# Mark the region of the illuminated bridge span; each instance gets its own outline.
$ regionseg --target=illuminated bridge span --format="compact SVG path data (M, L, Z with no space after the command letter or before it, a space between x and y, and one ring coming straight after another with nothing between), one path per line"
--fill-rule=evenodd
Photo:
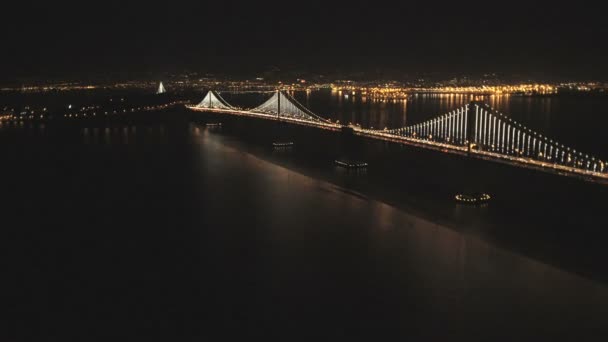
M236 115L258 117L275 120L288 122L301 125L312 126L325 129L338 131L342 129L342 125L336 124L313 113L301 104L293 97L281 91L274 92L273 96L265 102L257 107L252 109L244 109L232 106L225 101L216 91L209 91L203 100L198 105L186 107L192 110L208 112L216 112Z
M382 130L366 129L355 126L348 126L356 135L415 146L490 160L572 176L579 176L597 181L608 182L608 166L605 161L565 146L526 127L486 104L478 102L472 102L448 113L417 124L399 128ZM345 126L332 122L313 113L298 102L291 96L280 91L275 92L273 96L261 105L252 109L242 109L231 106L214 91L210 91L199 105L187 107L196 111L215 112L236 115L256 117L287 122L337 131L342 130Z

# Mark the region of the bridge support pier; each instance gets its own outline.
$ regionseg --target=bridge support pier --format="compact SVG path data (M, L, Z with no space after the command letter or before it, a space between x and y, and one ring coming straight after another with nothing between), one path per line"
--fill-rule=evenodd
M354 154L355 146L355 137L353 128L347 126L343 126L340 133L340 152L343 158L352 158Z
M335 162L337 166L351 170L355 170L358 172L366 169L368 164L360 158L363 155L362 146L360 146L360 141L355 134L353 127L342 126L340 134L339 145L339 155Z

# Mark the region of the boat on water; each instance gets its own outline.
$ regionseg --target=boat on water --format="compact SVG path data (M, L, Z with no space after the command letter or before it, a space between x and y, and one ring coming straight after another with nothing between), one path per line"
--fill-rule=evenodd
M489 194L483 193L472 193L470 194L459 194L455 195L455 200L460 203L473 205L486 203L491 200L491 196Z
M344 158L340 158L335 160L335 164L341 167L343 167L349 169L360 169L367 168L368 164L366 162Z

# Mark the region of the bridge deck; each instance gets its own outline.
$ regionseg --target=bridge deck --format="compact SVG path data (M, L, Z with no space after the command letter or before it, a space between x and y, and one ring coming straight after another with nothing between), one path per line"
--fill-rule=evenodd
M608 174L584 170L547 162L543 162L529 158L506 155L486 151L482 151L473 149L470 152L466 146L458 146L440 143L431 141L415 139L374 131L370 131L362 129L355 129L354 134L373 139L386 141L408 145L426 149L472 157L495 162L548 172L561 175L579 178L589 181L608 184Z

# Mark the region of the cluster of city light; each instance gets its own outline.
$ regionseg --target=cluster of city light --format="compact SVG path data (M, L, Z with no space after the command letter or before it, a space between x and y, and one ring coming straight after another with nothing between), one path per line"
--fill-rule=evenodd
M369 86L347 85L331 85L332 92L345 97L354 96L368 97L374 99L406 99L413 94L420 93L455 94L493 95L506 94L545 95L556 94L560 88L560 85L542 84L518 84L516 85L490 85L468 86L448 86L426 87L390 86ZM587 87L580 87L576 90L583 91L592 89Z
M432 88L421 88L417 91L425 92L446 93L494 94L515 94L538 95L545 95L556 94L558 90L557 86L546 84L519 84L517 85L505 85L489 86L485 85L481 86L463 86L465 87L452 86Z
M170 103L160 105L135 107L108 111L99 111L99 115L101 116L118 115L130 113L150 111L154 111L166 109L175 105L185 103L182 101L175 101ZM95 112L89 113L85 112L71 113L64 114L63 117L69 119L82 118L93 117L97 116L98 112L96 110Z
M0 121L22 121L42 119L47 118L49 115L45 108L39 111L33 110L32 111L29 107L25 107L25 109L17 114L14 113L14 109L0 116Z
M393 87L370 87L348 86L337 86L331 85L332 92L336 93L340 96L348 97L353 95L353 97L358 95L364 98L379 99L407 99L411 95L411 91L407 88Z
M70 112L73 110L72 105L67 105L68 112L63 114L62 117L67 119L84 118L90 117L114 115L138 112L149 111L162 110L178 104L184 104L184 101L176 101L169 103L160 105L144 106L110 110L101 110L101 106L84 106L80 108L75 112ZM25 107L23 111L18 114L4 114L0 115L0 121L17 121L42 120L52 118L51 114L47 113L47 107L40 110L34 110L29 107Z
M100 86L92 85L68 84L56 84L52 85L41 85L37 86L33 85L29 86L11 87L6 87L0 88L0 91L9 91L30 92L28 93L37 92L62 91L88 90L91 90L101 88Z
M421 80L402 82L394 81L383 83L375 82L361 82L346 80L334 80L332 84L301 79L280 81L276 80L266 80L261 77L253 79L237 80L212 77L201 77L194 75L171 75L166 83L174 90L187 89L223 89L235 92L269 92L279 89L293 91L310 91L322 88L330 88L337 92L341 90L344 95L352 96L354 92L358 95L382 99L405 99L410 93L451 93L474 94L553 94L562 88L571 91L607 91L607 84L595 82L544 83L522 82L518 84L502 84L497 80L463 78L443 81ZM147 80L135 80L123 82L88 84L83 84L79 82L68 82L64 81L37 85L26 85L0 88L0 91L25 92L70 91L102 89L154 89L159 83Z
M13 108L9 112L12 114L7 114L8 116L7 120L11 121L32 120L37 120L46 119L53 116L47 109L47 107L41 107L35 108L30 105L26 105L21 111L16 114ZM84 112L89 112L100 108L100 106L83 106L80 110ZM69 111L73 109L71 104L64 107Z

